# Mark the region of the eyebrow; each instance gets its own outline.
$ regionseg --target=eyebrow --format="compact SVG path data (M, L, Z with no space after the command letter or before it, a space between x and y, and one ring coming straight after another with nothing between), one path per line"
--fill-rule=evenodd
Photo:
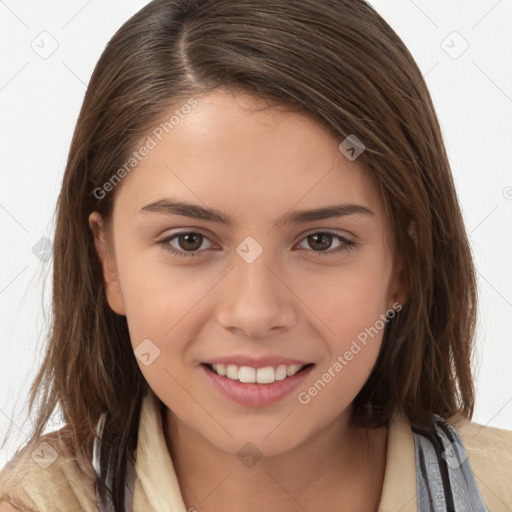
M200 220L215 222L231 227L235 224L232 218L218 210L210 208L179 201L175 201L168 199L161 199L156 201L152 202L141 208L140 213L161 213L169 215L178 215ZM336 204L314 209L296 210L286 213L277 221L276 225L298 224L338 217L343 217L351 215L361 215L376 216L372 210L365 206L357 204Z

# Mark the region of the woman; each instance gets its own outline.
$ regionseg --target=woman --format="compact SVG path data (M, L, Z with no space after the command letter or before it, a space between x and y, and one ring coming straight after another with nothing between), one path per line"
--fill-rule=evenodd
M278 3L267 0L155 0L130 19L110 41L93 73L76 127L59 200L54 249L53 327L44 363L32 387L31 402L42 401L33 438L2 472L1 510L269 511L319 510L379 511L420 510L506 510L511 507L512 433L470 422L475 404L471 360L476 308L475 272L439 126L425 82L410 53L386 22L364 1L305 0ZM67 425L57 432L41 437L49 416L59 404Z

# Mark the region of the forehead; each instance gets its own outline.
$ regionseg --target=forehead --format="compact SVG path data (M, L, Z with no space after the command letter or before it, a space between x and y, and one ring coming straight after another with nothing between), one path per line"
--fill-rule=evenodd
M263 100L247 94L234 94L221 89L206 94L193 96L198 105L174 119L173 125L165 124L181 105L174 105L145 137L151 137L153 147L121 184L117 202L138 211L149 202L170 196L232 210L234 217L254 217L257 212L266 212L274 218L296 206L302 209L318 207L319 203L326 204L357 202L378 211L380 202L375 186L365 170L355 162L349 161L338 149L340 141L318 122L305 114L292 111L282 106L270 106Z

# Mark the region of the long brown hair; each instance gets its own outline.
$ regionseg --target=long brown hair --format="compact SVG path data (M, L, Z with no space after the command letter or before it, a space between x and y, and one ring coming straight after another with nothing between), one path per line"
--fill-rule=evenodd
M341 141L353 133L367 146L357 161L368 170L382 196L395 255L402 266L408 298L399 314L387 325L379 357L369 379L354 401L353 424L370 428L386 424L396 409L403 411L414 426L430 426L433 412L445 418L457 415L472 418L474 399L471 359L476 307L475 270L434 106L420 70L401 39L365 0L154 0L120 27L105 49L92 75L76 126L58 202L54 247L52 326L44 362L31 388L30 409L39 401L37 421L32 439L38 439L57 404L61 406L76 456L90 460L95 426L101 413L107 411L100 483L104 483L104 468L113 468L112 494L116 510L123 510L126 459L136 446L140 405L147 386L134 357L125 317L115 314L107 303L101 270L87 216L95 210L110 220L116 190L100 198L94 193L125 163L138 143L170 107L187 98L220 86L246 92L293 107L316 118Z

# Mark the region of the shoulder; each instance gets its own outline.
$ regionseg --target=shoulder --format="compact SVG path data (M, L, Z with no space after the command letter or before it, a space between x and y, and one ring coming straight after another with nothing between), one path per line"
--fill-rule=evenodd
M0 502L0 512L21 512L20 509L14 508L13 506L6 502Z
M11 505L6 502L1 503L0 501L0 512L21 512L20 509L15 508Z
M94 472L92 468L77 459L72 452L68 441L69 435L69 427L64 427L58 431L43 436L35 442L25 445L15 455L0 471L0 512L12 510L6 507L8 503L22 511L38 511L38 512L63 510L90 511L97 511L94 483Z
M493 511L512 510L512 431L484 425L455 417L448 420L461 439L469 461L476 482L487 506Z

